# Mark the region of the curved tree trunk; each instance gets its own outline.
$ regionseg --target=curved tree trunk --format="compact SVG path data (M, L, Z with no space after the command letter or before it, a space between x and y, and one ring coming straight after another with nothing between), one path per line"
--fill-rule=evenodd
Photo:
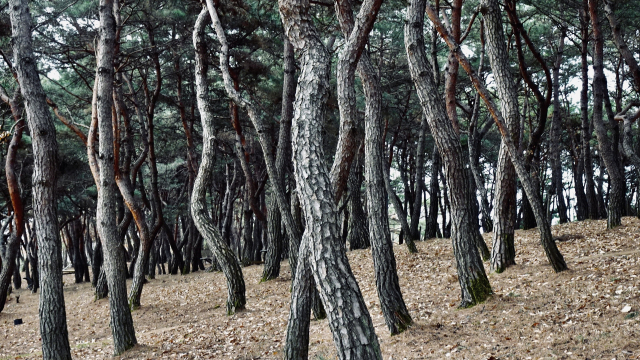
M491 261L491 269L499 273L503 271L508 267L515 264L515 253L514 236L516 217L516 173L503 140L500 146L496 176L494 234ZM497 0L483 0L481 4L485 21L485 34L487 41L487 51L501 103L501 111L505 118L509 134L517 147L520 134L518 102L514 81L509 68L509 62L502 22L502 14Z
M551 234L550 224L546 219L541 200L537 194L536 189L532 180L524 165L524 161L520 155L509 133L503 117L501 113L497 108L490 95L475 73L469 62L458 45L456 45L447 31L439 20L434 10L431 6L427 6L427 12L431 20L438 32L448 45L450 49L454 49L454 54L472 81L474 86L484 101L496 124L501 134L503 141L506 147L520 179L526 194L532 200L531 204L537 221L541 239L541 243L547 257L555 272L559 272L568 269L562 255L558 250Z
M196 53L196 81L197 101L202 123L203 133L203 150L201 164L194 185L191 204L191 211L195 225L205 240L221 267L227 280L228 294L226 309L229 316L237 311L244 309L246 303L245 290L245 285L241 268L235 256L214 225L206 208L206 191L210 184L213 166L213 155L215 147L214 124L213 116L209 107L208 96L207 63L206 57L207 53L204 35L204 30L208 17L207 9L203 8L196 22L193 34L193 42Z
M279 0L279 9L286 33L295 48L300 54L302 67L296 94L295 112L292 127L294 169L298 194L306 221L304 242L301 246L302 250L309 246L309 263L327 314L339 359L381 359L381 351L371 318L347 259L344 244L340 241L337 211L328 170L324 160L322 133L329 87L330 56L320 40L309 14L309 3L304 1ZM306 316L305 309L291 308L291 322ZM295 279L302 279L301 269L299 265ZM293 333L287 333L288 342L292 340ZM301 250L300 256L308 255Z
M20 95L20 91L19 86L16 90L13 98L10 98L3 88L0 87L0 96L4 102L9 105L13 117L16 122L13 128L13 134L7 150L5 165L5 173L7 180L7 186L11 203L11 208L13 212L13 223L12 230L9 235L4 256L0 262L2 264L0 274L0 312L2 312L7 298L7 294L11 278L15 271L16 267L16 258L20 250L20 240L24 232L24 211L18 177L15 171L16 167L17 155L21 142L23 131L26 124L22 118L22 110L17 101ZM18 271L18 279L20 279L20 274Z
M426 4L426 0L412 0L407 11L407 17L404 30L405 46L410 70L424 114L429 122L429 125L445 167L445 173L448 187L451 191L452 242L457 265L458 278L461 289L461 307L472 306L485 300L492 291L476 246L476 240L474 236L478 230L472 215L470 200L469 172L465 169L463 154L459 139L452 123L447 117L444 104L439 96L434 79L432 68L428 61L424 48L424 16Z

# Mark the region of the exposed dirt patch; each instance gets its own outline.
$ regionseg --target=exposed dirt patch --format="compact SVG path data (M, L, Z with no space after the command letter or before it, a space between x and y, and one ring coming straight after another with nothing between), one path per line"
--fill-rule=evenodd
M516 236L517 265L500 274L489 274L494 294L487 302L469 309L458 310L459 292L450 241L441 239L417 243L420 253L411 256L402 245L395 248L401 285L407 305L416 323L404 333L391 338L384 324L375 289L370 250L348 252L350 261L371 312L385 359L629 359L640 359L640 220L625 217L622 227L607 232L605 221L589 221L553 226L554 236L567 239L557 243L571 270L558 274L553 273L540 246L537 230L517 231ZM289 306L290 271L283 261L283 276L275 281L260 283L261 267L253 266L243 269L247 286L247 310L233 316L225 316L225 281L221 273L198 273L185 276L161 276L144 286L142 307L133 313L139 344L120 359L184 358L189 359L279 359L284 340ZM65 293L67 317L73 356L78 359L113 359L107 300L94 301L90 284L65 284ZM40 340L38 332L38 295L19 289L20 304L10 301L0 316L0 359L36 359L40 357ZM335 359L335 351L326 320L311 322L310 359ZM24 325L13 326L15 318L23 318ZM490 246L491 233L484 236Z

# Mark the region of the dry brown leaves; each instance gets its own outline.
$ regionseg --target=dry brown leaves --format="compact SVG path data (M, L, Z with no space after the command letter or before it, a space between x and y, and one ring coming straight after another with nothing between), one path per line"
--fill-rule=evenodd
M626 217L621 227L608 232L604 221L587 221L555 226L553 235L563 238L558 244L571 270L555 275L546 262L536 230L516 232L517 265L500 274L488 274L495 294L486 302L470 309L458 310L459 291L450 240L441 239L418 243L419 253L411 256L402 245L395 248L399 275L406 303L416 324L402 334L391 337L386 329L377 298L370 250L349 252L349 258L374 321L385 359L626 359L640 359L640 220ZM261 267L254 266L243 269L247 286L247 310L232 316L224 315L226 286L221 273L198 273L185 276L160 276L145 286L142 300L143 306L133 314L140 345L125 354L121 359L281 359L289 306L290 273L287 264L283 261L283 277L274 281L260 284ZM65 291L70 341L76 359L109 359L113 350L108 322L108 300L94 301L92 290L88 284L66 284ZM41 357L37 315L38 295L19 289L20 303L9 302L0 316L0 359L36 359ZM335 350L326 321L313 321L311 327L310 359L335 359ZM22 318L25 325L13 326L14 318ZM490 246L491 233L484 236Z

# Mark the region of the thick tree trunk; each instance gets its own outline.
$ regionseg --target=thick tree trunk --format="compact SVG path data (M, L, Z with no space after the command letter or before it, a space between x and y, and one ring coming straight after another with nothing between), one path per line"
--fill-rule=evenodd
M426 0L412 0L407 11L407 17L404 30L405 46L410 70L420 101L444 164L446 180L451 193L452 242L457 265L458 278L461 289L461 307L468 307L484 301L492 291L476 246L476 240L474 236L478 230L474 219L472 219L469 172L465 169L463 154L459 139L453 125L446 115L444 104L438 94L431 66L428 62L424 48L424 16L426 4Z
M279 7L286 34L300 55L302 67L296 94L295 112L292 127L294 170L299 198L306 221L304 243L301 248L309 247L308 261L327 313L339 359L381 359L381 351L370 316L357 283L349 265L344 246L340 241L337 211L328 170L325 163L322 142L322 132L325 114L325 103L328 97L329 84L330 56L320 40L309 14L309 3L304 1L280 0ZM291 309L291 322L306 316L304 307ZM300 265L296 272L296 279L302 279ZM295 333L287 333L288 341L298 341L291 338ZM363 4L363 8L372 9L367 5ZM302 250L300 256L307 256ZM299 283L293 286L307 286Z
M203 150L201 163L195 182L191 205L191 211L194 222L199 231L204 238L224 272L227 281L228 295L226 309L229 315L245 308L246 301L244 280L241 268L235 256L212 222L206 207L206 192L211 180L214 162L213 155L215 147L214 122L208 99L207 61L206 59L207 53L204 35L204 29L209 17L207 9L203 8L196 22L193 34L193 42L196 53L196 81L197 101L202 123L203 135Z
M32 141L33 159L32 191L33 195L33 215L38 246L38 267L41 277L46 280L41 285L39 308L40 332L42 343L42 355L44 359L71 359L63 291L62 274L61 242L59 236L55 190L56 186L57 143L54 124L49 112L45 96L38 73L36 59L33 51L31 38L32 22L27 0L11 0L8 7L10 15L15 68L23 97L27 121Z

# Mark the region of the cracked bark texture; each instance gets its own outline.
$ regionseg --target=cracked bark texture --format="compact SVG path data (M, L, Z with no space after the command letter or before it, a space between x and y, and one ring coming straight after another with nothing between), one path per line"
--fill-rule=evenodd
M234 87L233 81L229 69L229 48L224 31L217 14L213 0L206 0L206 6L210 15L216 35L221 45L219 59L224 84L227 94L236 104L244 109L248 114L251 121L255 128L262 151L268 176L272 179L278 178L276 165L272 156L272 142L267 125L264 120L262 115L257 106L240 94ZM290 210L290 205L286 198L284 189L279 182L272 182L272 190L277 202L287 234L288 234L291 247L298 249L302 235L300 229L296 225ZM296 268L298 252L294 251L289 253L290 262L292 265L292 270Z
M215 150L214 119L212 111L209 107L207 65L207 51L204 30L209 18L207 8L204 6L197 19L193 33L193 43L196 54L196 81L197 103L201 118L203 135L203 143L202 158L194 186L191 202L191 212L196 226L220 265L227 281L228 294L226 308L227 314L232 315L237 311L245 308L246 303L244 278L240 265L234 254L220 234L218 229L214 224L207 209L206 192L210 185L214 163L213 158Z
M338 213L322 146L322 131L325 115L325 104L328 97L330 64L330 56L316 31L309 13L310 3L306 0L279 0L279 9L285 32L300 56L301 62L301 71L298 81L292 128L294 171L299 199L302 207L306 225L303 251L308 242L309 249L308 261L322 300L340 359L381 359L381 351L371 318L346 256L344 245L340 239ZM305 316L304 309L292 308L290 317L292 322ZM292 333L287 334L287 343L297 342ZM302 279L301 269L299 265L295 279Z
M481 4L485 25L486 50L494 76L498 95L501 103L501 111L505 119L509 134L517 147L520 134L518 101L515 81L510 70L508 55L502 21L502 15L498 0L482 0ZM514 235L517 212L516 203L516 173L503 140L500 146L497 166L494 205L494 230L491 260L491 270L499 273L515 263L515 254Z
M351 72L356 69L362 81L365 98L365 132L364 153L366 189L369 221L369 237L371 244L377 290L386 325L393 335L405 330L413 322L404 302L397 275L396 264L388 223L388 209L384 201L385 190L383 161L384 157L384 126L381 114L381 93L379 79L368 53L364 48L378 11L381 4L381 0L370 0L362 3L359 13L354 20L352 5L349 0L336 1L336 11L347 43L341 54L340 62L348 55L350 62L341 64L344 68L348 67ZM344 84L350 86L353 93L353 102L339 102L342 116L342 108L347 106L353 108L346 112L356 113L354 82ZM407 242L408 248L413 252L417 251L412 238L408 235Z
M349 243L350 250L363 249L371 246L368 230L368 219L363 207L362 199L360 190L363 182L364 148L362 145L361 149L354 160L349 175L348 186L349 198L347 206L349 215L347 221L347 226L348 230L347 239Z
M437 147L444 164L446 180L451 194L451 212L452 230L451 238L456 261L458 278L461 290L461 307L468 307L484 301L492 291L476 246L475 234L478 230L472 212L469 178L469 173L465 167L465 163L459 137L446 113L444 103L437 90L433 75L433 70L427 58L424 43L424 16L426 4L426 0L412 0L408 9L404 29L405 47L412 79L415 85L422 109L427 119Z
M540 197L537 194L534 182L526 169L524 162L509 132L501 112L493 101L491 96L484 85L483 85L460 48L448 33L440 21L435 11L431 6L427 6L426 10L428 15L438 32L450 48L454 50L454 54L468 75L484 102L501 134L503 142L506 146L509 155L522 184L525 194L529 197L534 215L538 224L541 240L541 244L549 261L556 273L568 269L562 255L557 248L552 236L550 224L545 215Z
M63 291L61 243L59 236L55 190L56 184L57 145L55 127L47 106L45 96L38 73L36 59L33 51L31 33L33 24L27 0L11 0L8 4L11 26L15 69L24 101L27 122L32 140L33 160L32 190L33 194L33 215L38 248L38 270L41 281L39 303L40 334L42 341L42 358L47 359L71 359Z
M125 253L122 244L122 239L118 234L116 214L116 188L114 168L113 122L112 118L113 112L114 50L116 34L116 24L113 10L116 5L114 1L102 0L99 7L100 23L97 64L97 77L95 95L95 108L98 128L100 139L97 159L99 182L98 203L96 215L96 220L99 236L102 243L105 275L108 289L112 332L114 339L114 355L120 354L135 345L137 341L130 311L127 302Z

